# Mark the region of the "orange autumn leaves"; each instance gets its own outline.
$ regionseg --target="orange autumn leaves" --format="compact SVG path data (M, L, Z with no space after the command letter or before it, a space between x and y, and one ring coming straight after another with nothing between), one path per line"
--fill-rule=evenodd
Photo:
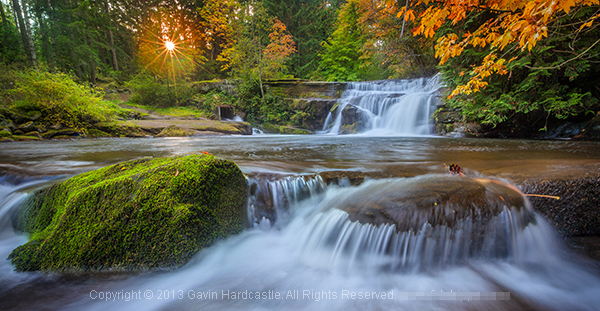
M600 0L440 0L436 1L428 0L409 0L406 6L400 9L397 16L409 21L418 20L412 34L431 38L444 23L450 22L454 25L465 21L469 12L476 11L484 11L490 13L491 17L480 25L472 32L457 33L452 31L438 38L435 48L435 56L440 59L440 64L444 64L449 58L459 56L466 48L489 48L490 52L480 64L474 64L472 72L467 73L471 76L467 84L458 86L449 97L461 94L467 95L478 91L487 86L486 78L493 74L507 74L506 64L516 58L506 59L507 51L530 51L541 40L548 36L548 29L550 25L558 16L568 14L574 9L587 6L598 5ZM591 27L598 17L599 13L581 22L578 32L587 27ZM427 8L418 13L414 8L423 8ZM391 1L386 4L392 6L397 2Z

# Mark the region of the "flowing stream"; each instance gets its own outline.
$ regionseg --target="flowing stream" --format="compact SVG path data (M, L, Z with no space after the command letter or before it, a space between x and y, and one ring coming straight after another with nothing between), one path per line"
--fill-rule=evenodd
M330 134L339 134L344 123L356 123L356 130L366 135L400 135L404 136L427 135L434 133L431 121L431 117L439 102L438 97L438 91L441 86L440 79L436 76L431 78L423 78L411 80L391 80L348 83L347 89L343 93L334 115L330 113L324 125L323 132ZM348 118L345 114L354 115Z
M391 309L424 310L595 310L600 303L600 279L592 263L573 254L545 221L528 206L521 210L506 209L484 225L486 235L476 238L473 230L478 224L476 219L467 219L454 226L424 226L415 230L398 232L392 225L373 226L350 221L347 213L335 208L353 195L369 203L369 195L387 187L400 190L424 178L437 178L445 173L443 163L459 163L469 176L498 178L505 181L585 174L599 170L600 144L591 142L445 139L430 137L381 137L316 135L312 136L255 135L250 137L111 139L16 143L2 144L0 169L9 172L0 181L0 309L130 310L135 309L267 310L272 309L301 310L368 310ZM28 239L12 229L10 217L30 191L61 178L121 161L146 156L167 156L199 153L204 151L235 161L256 185L248 204L249 217L254 225L242 233L203 250L186 266L173 271L54 274L15 272L5 256ZM358 186L343 178L328 184L315 173L328 171L386 173L388 178L367 180ZM261 214L258 208L267 201L274 212L271 216ZM28 178L10 178L11 174L25 174Z

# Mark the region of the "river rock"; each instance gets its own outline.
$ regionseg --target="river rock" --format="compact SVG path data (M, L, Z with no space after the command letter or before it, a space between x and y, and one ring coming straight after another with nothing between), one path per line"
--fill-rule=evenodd
M0 130L0 137L7 137L12 136L12 132L7 128L3 128L5 129Z
M182 137L189 136L193 135L193 132L188 130L183 129L175 125L170 125L162 130L159 134L155 135L158 137Z
M76 129L66 128L67 129L55 130L51 130L42 134L43 138L47 139L56 138L60 136L75 136L79 135L79 133ZM67 138L71 138L73 137L69 137Z
M36 131L40 133L43 133L47 131L46 127L42 125L36 125L35 128Z
M30 111L26 113L26 115L29 120L34 121L39 120L42 115L43 114L39 111Z
M195 253L219 239L238 233L244 228L247 187L246 179L235 163L209 155L192 155L183 157L167 158L145 158L125 162L82 174L39 191L30 197L19 210L13 221L15 228L30 234L30 241L14 250L9 256L16 269L22 271L47 270L82 270L170 268L181 266L190 260Z
M40 139L42 139L43 138L39 132L37 131L32 131L25 134L25 136L29 136L36 137Z
M428 224L434 227L440 225L451 227L460 221L468 218L486 223L492 216L498 215L506 208L524 209L525 201L520 191L513 187L493 180L483 179L474 179L454 176L430 175L412 178L371 181L360 186L344 199L334 203L333 207L346 211L349 215L350 220L372 225L393 224L398 231L418 231L423 225Z
M19 125L19 129L23 131L25 133L27 133L34 130L34 125L33 121L30 121L23 124Z
M524 193L547 195L560 197L558 200L540 197L531 197L529 198L535 210L548 220L555 228L559 233L565 236L600 236L600 176L596 173L589 176L585 176L539 180L527 180L520 186Z

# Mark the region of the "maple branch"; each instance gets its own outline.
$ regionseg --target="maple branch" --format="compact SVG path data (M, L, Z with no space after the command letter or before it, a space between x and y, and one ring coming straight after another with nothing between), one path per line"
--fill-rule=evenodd
M527 68L534 70L548 70L557 69L568 63L581 57L586 53L592 48L600 42L600 39L596 41L589 47L584 51L576 56L576 57L569 59L558 65L550 67L533 67L526 65L523 66Z
M511 13L513 14L523 12L520 9L515 11L507 10L502 10L494 9L478 6L470 6L472 7L483 11L487 11L493 13Z

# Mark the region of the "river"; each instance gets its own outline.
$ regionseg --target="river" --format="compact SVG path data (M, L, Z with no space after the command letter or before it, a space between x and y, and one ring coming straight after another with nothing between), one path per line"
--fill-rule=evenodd
M376 226L350 221L349 214L340 210L346 202L369 205L387 195L397 195L412 189L450 178L443 164L458 163L468 177L496 179L502 183L514 184L533 179L597 175L600 171L600 144L596 142L504 140L445 138L432 136L431 114L437 109L440 82L435 77L427 79L379 81L350 84L319 135L267 135L175 138L109 139L4 143L0 146L0 280L0 309L89 310L171 309L232 310L537 310L596 310L600 303L600 280L597 263L575 254L547 222L527 203L520 209L506 208L482 224L476 216L463 218L451 225L424 224L404 232L390 224ZM204 152L235 161L248 177L251 193L247 207L251 228L201 251L184 267L171 271L61 273L15 272L7 257L16 246L27 242L27 237L12 230L11 216L33 190L82 172L135 158L197 154ZM348 130L360 132L353 135L335 135ZM266 204L275 212L263 213Z
M4 309L142 309L263 310L269 309L314 310L336 309L357 310L399 309L416 310L481 310L515 309L594 310L600 303L600 280L593 263L572 253L548 224L536 215L538 222L516 233L522 253L504 258L479 257L445 265L421 265L406 269L387 269L382 262L392 259L372 251L367 257L339 252L316 240L337 223L346 221L342 212L324 212L326 206L339 198L369 186L327 185L314 178L293 178L331 170L385 172L398 178L445 173L444 163L458 163L469 176L501 178L505 181L597 173L600 156L600 144L592 142L453 139L434 137L401 137L352 135L342 136L323 135L303 136L255 135L246 137L197 137L185 138L109 139L8 143L2 145L0 169L30 177L17 179L3 177L0 191L0 302ZM129 273L117 272L70 274L15 273L6 257L14 247L26 242L28 238L13 231L9 215L32 189L59 176L59 179L121 161L146 156L166 156L192 154L203 151L233 160L250 176L265 173L285 177L273 177L280 195L288 198L276 225L263 221L240 234L201 251L189 264L179 270Z

